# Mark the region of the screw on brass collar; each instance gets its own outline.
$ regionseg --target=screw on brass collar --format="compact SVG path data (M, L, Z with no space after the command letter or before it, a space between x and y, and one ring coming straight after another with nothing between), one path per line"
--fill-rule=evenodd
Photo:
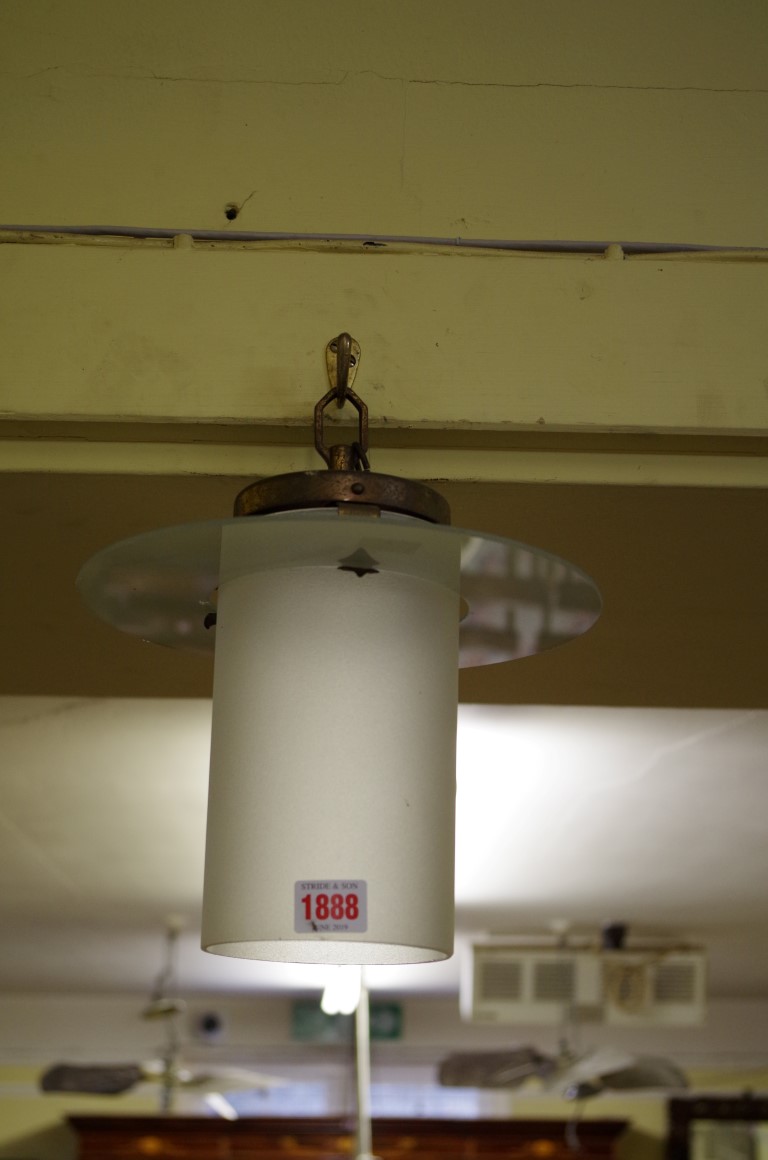
M328 507L355 505L408 515L438 524L450 524L450 508L444 497L423 483L373 472L321 470L291 473L268 477L251 483L236 496L234 507L234 516L250 516Z

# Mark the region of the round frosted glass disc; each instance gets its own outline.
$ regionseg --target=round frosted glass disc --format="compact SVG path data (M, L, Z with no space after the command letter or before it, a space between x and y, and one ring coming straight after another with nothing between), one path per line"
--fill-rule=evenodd
M285 567L341 568L357 574L361 584L378 571L416 576L459 589L462 602L460 633L460 667L470 667L522 658L564 643L586 632L597 621L601 606L599 591L591 578L575 566L549 553L512 540L390 514L372 517L343 509L226 519L162 528L118 542L96 554L83 566L76 583L86 604L103 619L129 634L166 646L205 652L214 650L216 632L211 623L215 616L223 528L236 527L237 549L228 564L228 576Z

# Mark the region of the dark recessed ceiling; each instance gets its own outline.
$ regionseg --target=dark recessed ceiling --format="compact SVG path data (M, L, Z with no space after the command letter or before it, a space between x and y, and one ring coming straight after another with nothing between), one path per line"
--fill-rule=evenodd
M595 578L604 594L604 616L587 636L561 649L521 661L461 673L461 700L518 703L684 707L765 707L768 703L765 657L768 646L765 563L768 558L768 514L763 491L533 484L449 483L437 485L452 504L454 524L491 531L544 547L577 563ZM5 551L4 599L5 629L0 693L117 696L210 696L212 669L209 659L168 651L128 638L96 620L80 603L73 584L79 567L90 554L113 541L153 527L229 515L233 497L246 480L200 477L9 475L0 476L1 521Z

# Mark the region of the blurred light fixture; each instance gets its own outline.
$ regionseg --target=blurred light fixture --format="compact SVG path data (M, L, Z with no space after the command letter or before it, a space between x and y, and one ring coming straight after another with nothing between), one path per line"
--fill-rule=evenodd
M212 1112L220 1117L230 1121L235 1121L240 1118L237 1110L227 1097L223 1093L211 1091L205 1094L203 1098L203 1102Z
M356 1010L361 998L362 988L362 967L353 965L332 967L321 998L321 1008L324 1013L330 1016L339 1014L344 1015L350 1015Z
M236 496L234 517L156 530L110 546L87 562L77 580L82 596L96 613L122 630L158 644L201 651L216 651L202 942L205 949L218 954L278 961L337 964L391 964L434 961L451 955L453 947L454 818L457 668L525 657L585 632L600 615L599 591L579 569L543 551L499 537L453 528L445 499L424 484L369 471L366 406L351 387L360 362L360 346L345 332L329 343L325 352L331 387L314 409L315 446L329 469L259 479ZM352 442L326 446L326 409L354 407L357 431Z
M165 959L155 981L149 1001L142 1011L142 1018L168 1020L168 1027L172 1026L173 1017L184 1014L186 1010L186 1002L175 995L176 986L175 963L179 937L186 924L185 919L178 915L169 915L166 921L165 942Z

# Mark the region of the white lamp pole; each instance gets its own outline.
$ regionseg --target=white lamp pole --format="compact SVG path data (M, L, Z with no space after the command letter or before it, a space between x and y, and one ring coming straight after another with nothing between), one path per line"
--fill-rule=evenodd
M357 1114L356 1131L356 1150L357 1160L375 1160L372 1153L371 1086L369 995L363 975L361 982L360 1000L355 1011L355 1050L356 1072Z

